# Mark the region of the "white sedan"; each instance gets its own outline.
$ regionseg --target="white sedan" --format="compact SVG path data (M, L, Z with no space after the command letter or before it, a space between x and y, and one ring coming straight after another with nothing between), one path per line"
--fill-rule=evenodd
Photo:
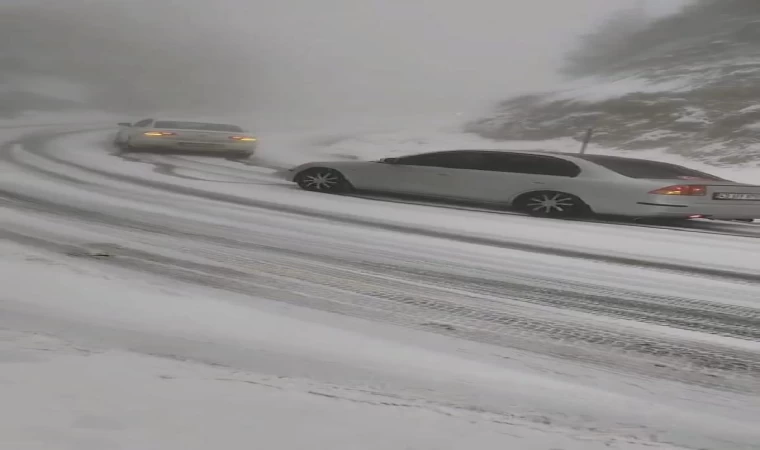
M254 153L258 142L256 138L239 126L230 124L154 119L143 119L133 124L127 123L119 123L120 128L113 143L125 152L142 150L173 151L217 152L248 157Z
M601 155L481 150L459 150L426 153L371 161L332 161L303 164L290 170L287 177L305 190L338 193L350 190L397 194L505 206L537 216L552 217L576 217L590 214L639 218L654 217L677 219L709 218L713 219L746 220L760 218L760 186L738 183L678 165L648 160Z

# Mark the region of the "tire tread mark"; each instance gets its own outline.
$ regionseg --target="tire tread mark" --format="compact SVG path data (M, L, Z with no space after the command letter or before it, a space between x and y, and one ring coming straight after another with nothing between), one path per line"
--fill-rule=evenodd
M739 280L752 283L760 283L760 274L747 273L723 269L689 266L681 264L642 260L632 257L606 255L569 249L559 249L547 246L479 236L468 236L442 230L436 230L406 225L377 221L349 215L339 215L306 208L287 206L278 203L213 192L112 172L96 169L59 158L44 151L44 146L47 141L59 137L62 133L52 133L47 135L35 135L31 137L23 138L18 141L27 151L65 165L125 182L143 186L149 186L165 191L227 203L286 213L340 223L346 223L371 228L444 239L478 245L579 259L605 262L620 265L707 276L722 279Z

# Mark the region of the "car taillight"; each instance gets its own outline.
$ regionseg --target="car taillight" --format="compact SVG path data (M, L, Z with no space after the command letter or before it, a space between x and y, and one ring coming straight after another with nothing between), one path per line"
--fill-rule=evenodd
M155 131L151 131L149 132L142 133L146 136L158 137L163 136L172 136L177 134L172 132Z
M707 192L707 187L702 185L674 185L665 187L655 190L649 192L650 194L661 195L693 196L705 196Z
M238 141L256 141L257 139L253 137L243 136L230 136L230 139Z

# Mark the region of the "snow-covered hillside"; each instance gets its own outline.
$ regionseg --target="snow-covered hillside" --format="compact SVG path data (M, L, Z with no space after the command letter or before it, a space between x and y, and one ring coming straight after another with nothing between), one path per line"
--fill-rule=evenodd
M569 59L567 69L577 78L563 88L553 92L522 96L502 102L491 116L475 120L467 126L467 130L492 139L537 141L580 136L586 127L595 127L597 132L595 140L604 147L628 150L661 149L717 164L730 164L760 161L760 59L760 3L753 0L699 0L680 13L628 30L615 27L600 30L598 34L590 36L584 47Z

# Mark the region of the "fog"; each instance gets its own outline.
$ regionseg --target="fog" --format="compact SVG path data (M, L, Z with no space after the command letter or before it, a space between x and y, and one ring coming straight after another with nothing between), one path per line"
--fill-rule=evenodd
M271 114L286 121L289 116L327 118L351 115L380 116L452 112L474 108L520 93L548 88L561 82L555 71L577 37L620 8L640 5L653 14L666 14L683 5L683 0L196 0L4 0L0 10L0 93L3 83L69 98L80 98L98 108L132 113L174 109L187 115L232 113Z

